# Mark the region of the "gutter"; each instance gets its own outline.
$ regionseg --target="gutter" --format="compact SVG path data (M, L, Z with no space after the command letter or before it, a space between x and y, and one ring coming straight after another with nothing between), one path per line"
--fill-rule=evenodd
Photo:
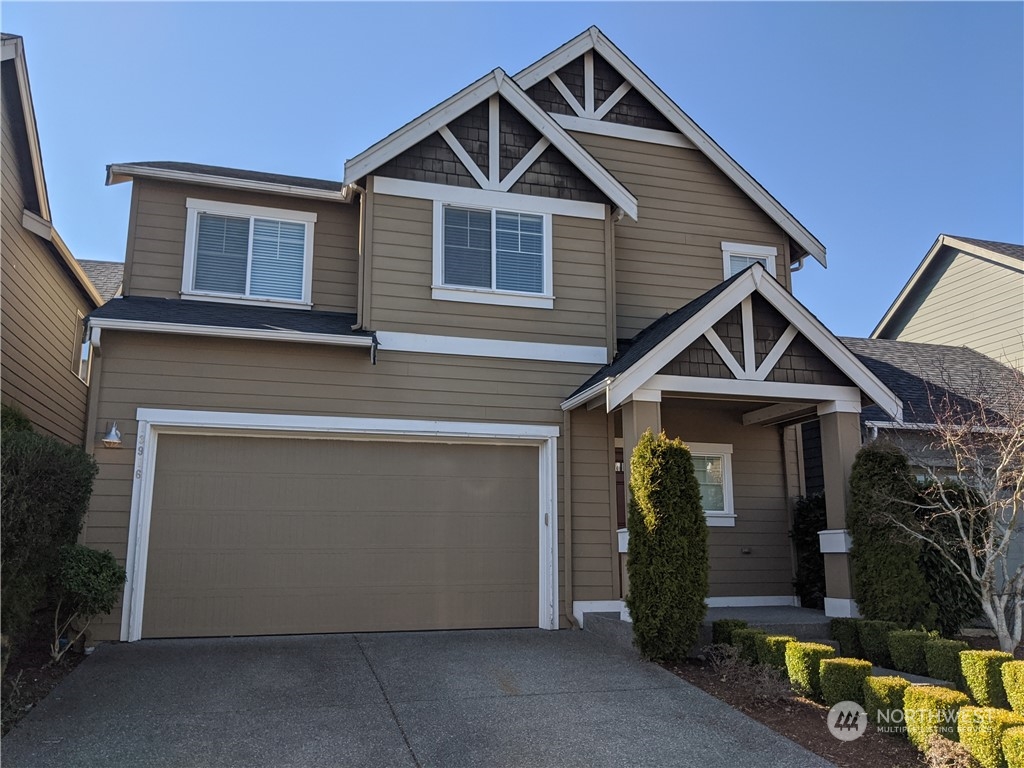
M582 392L567 399L561 405L562 411L568 411L589 401L606 389L614 381L614 377L609 377L593 385Z
M269 182L265 182L190 172L155 168L131 164L112 164L107 166L106 186L127 182L137 177L221 187L297 197L317 199L345 203L351 203L351 196L346 194L342 186L336 191Z

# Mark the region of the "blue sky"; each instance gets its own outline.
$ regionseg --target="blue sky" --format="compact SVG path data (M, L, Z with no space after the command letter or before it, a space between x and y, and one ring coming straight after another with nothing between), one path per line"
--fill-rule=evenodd
M794 278L797 296L838 334L867 335L940 232L1024 243L1024 3L602 3L540 4L145 3L77 4L3 2L2 30L24 36L55 225L78 257L123 260L129 209L129 185L104 187L105 164L144 160L182 160L340 180L344 161L498 65L513 74L595 23L673 99L828 247L829 269L811 263Z

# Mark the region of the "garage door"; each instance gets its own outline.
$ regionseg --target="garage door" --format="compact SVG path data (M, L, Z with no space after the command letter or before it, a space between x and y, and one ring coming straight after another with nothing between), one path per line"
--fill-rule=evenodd
M143 637L172 637L532 626L538 623L538 455L536 447L400 442L184 435L164 434L159 439L154 484L142 629Z

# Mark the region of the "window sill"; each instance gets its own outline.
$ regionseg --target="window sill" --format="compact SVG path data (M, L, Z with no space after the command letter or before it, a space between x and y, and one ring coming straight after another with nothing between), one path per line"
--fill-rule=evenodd
M736 514L716 513L705 513L706 524L710 527L735 527L736 519Z
M511 306L545 309L553 309L554 303L554 296L537 294L528 294L465 288L457 288L442 286L432 286L432 298L436 300Z
M181 299L213 302L277 308L308 310L312 309L312 304L308 302L271 299L267 299L256 297L230 296L198 292L180 292Z

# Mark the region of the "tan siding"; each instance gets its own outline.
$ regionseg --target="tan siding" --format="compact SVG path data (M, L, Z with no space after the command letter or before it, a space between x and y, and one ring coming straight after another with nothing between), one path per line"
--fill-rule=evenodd
M1024 274L965 253L956 253L937 279L933 287L913 313L902 330L892 337L904 341L970 347L990 357L1024 369Z
M77 313L88 314L92 306L59 264L48 243L21 226L24 204L21 185L33 182L21 175L8 109L4 105L2 121L2 150L0 156L3 184L2 207L2 264L0 268L0 320L2 343L0 362L0 388L3 403L18 406L40 431L77 445L83 443L87 386L72 372L72 360L78 355L80 327Z
M606 600L617 599L613 576L618 560L614 500L610 482L609 447L612 443L608 417L600 410L578 409L572 412L572 517L573 600Z
M181 290L186 222L186 199L193 198L317 213L317 220L314 226L313 274L312 297L315 310L356 312L357 282L358 206L346 204L252 193L223 189L136 179L134 183L132 220L129 227L124 295L178 298Z
M372 327L376 330L598 346L606 345L605 311L606 303L604 225L603 221L553 216L553 276L555 307L551 310L434 300L431 296L433 203L425 200L375 195L373 211Z
M615 244L618 336L628 339L666 312L673 311L721 282L724 277L721 243L725 241L774 246L778 249L777 264L779 281L788 286L786 234L698 151L575 132L574 137L630 190L639 200L639 222L624 219L617 224Z

